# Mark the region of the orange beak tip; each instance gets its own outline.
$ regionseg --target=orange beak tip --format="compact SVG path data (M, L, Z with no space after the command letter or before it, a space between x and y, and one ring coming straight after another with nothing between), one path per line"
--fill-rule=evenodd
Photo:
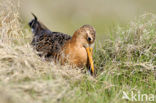
M88 47L87 49L86 47L86 49L88 56L90 67L89 68L91 72L91 74L95 74L93 61L92 56L92 51L93 49Z

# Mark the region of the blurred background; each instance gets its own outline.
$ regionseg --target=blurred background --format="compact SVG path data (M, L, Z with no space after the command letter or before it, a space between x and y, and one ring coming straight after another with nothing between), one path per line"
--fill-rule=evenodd
M72 35L76 29L85 24L89 24L95 27L95 28L97 32L97 37L100 41L106 38L111 34L113 34L114 29L116 29L117 25L123 26L123 27L127 25L130 21L139 16L146 13L156 13L156 0L22 0L21 4L22 4L21 12L23 17L25 21L25 25L33 18L31 14L32 11L38 18L44 24L53 31L57 31L65 33Z

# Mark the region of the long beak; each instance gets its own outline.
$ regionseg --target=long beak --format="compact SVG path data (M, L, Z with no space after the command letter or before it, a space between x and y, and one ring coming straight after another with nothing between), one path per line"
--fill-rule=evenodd
M89 64L91 68L91 73L94 74L95 73L93 61L92 54L93 48L87 47L86 50L88 55L89 63Z

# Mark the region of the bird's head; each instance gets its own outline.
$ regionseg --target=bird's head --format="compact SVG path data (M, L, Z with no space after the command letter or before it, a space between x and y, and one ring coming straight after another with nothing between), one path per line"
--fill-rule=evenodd
M89 71L90 69L91 74L95 74L95 72L93 62L92 56L94 44L95 42L96 31L95 30L92 26L88 25L84 25L81 27L75 32L73 38L74 36L76 38L75 42L76 40L78 44L79 42L86 50L88 57L89 67Z

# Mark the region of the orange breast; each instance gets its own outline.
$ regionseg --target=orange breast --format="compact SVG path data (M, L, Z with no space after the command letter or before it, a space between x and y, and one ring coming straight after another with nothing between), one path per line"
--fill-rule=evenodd
M87 63L87 53L84 47L79 46L74 44L70 44L70 43L64 46L66 47L63 48L64 56L63 60L64 59L63 61L68 63L74 66L80 67L80 68L85 66Z

